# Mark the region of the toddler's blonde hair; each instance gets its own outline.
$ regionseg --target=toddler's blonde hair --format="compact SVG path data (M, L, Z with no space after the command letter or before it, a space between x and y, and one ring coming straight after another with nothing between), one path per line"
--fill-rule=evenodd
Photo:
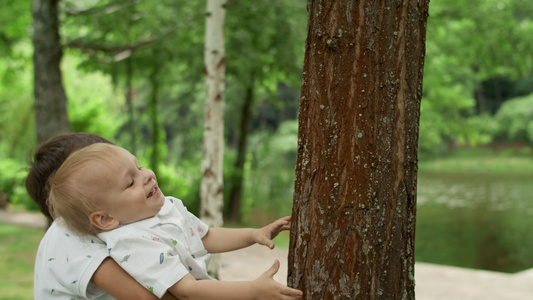
M50 192L48 200L49 210L54 218L61 218L67 227L77 234L84 236L89 235L95 235L101 231L90 223L90 217L91 213L99 209L97 201L86 193L82 192L81 187L87 184L84 180L84 176L81 172L87 164L101 162L103 166L108 165L112 159L111 153L118 153L118 146L102 143L95 143L74 152L69 156L57 171L50 179Z

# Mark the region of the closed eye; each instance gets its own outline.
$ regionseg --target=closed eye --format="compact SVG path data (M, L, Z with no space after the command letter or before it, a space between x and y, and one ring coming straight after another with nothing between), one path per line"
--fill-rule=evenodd
M134 185L134 181L133 178L129 184L128 184L127 188L129 188L133 186Z

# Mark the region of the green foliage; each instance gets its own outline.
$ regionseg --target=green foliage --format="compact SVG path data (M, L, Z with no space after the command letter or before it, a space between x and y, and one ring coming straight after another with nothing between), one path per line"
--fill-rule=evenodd
M31 48L28 42L23 40L20 36L14 37L9 46L13 52L9 58L2 57L0 72L0 115L3 115L0 119L0 190L8 195L8 200L13 204L33 209L38 209L25 191L24 180L26 176L27 160L36 142L34 115L32 108L33 103L32 92L32 69L26 58L31 56ZM13 28L12 33L22 29Z
M29 150L35 146L35 126L33 110L32 85L32 68L25 58L20 57L18 58L6 58L1 61L3 68L0 68L0 116L0 134L1 138L0 147L0 158L5 157L15 158L22 160L27 158ZM17 52L17 56L31 56L31 48L28 43L22 42L16 45L12 45L12 49Z
M505 102L501 107L495 116L495 118L497 125L497 138L505 140L520 141L533 144L533 93L528 96L514 99Z
M275 0L268 2L252 2L244 1L234 2L228 5L228 15L226 19L225 30L227 38L227 71L233 80L246 86L251 81L255 80L259 83L259 87L266 90L276 91L278 82L285 82L293 84L299 84L302 64L305 35L305 26L299 26L305 23L306 14L304 4L294 1L285 1Z
M35 126L33 108L32 68L28 61L32 50L28 39L24 39L23 34L31 21L19 8L26 7L30 13L28 4L10 2L9 6L15 10L9 12L3 9L0 15L5 16L2 22L13 21L13 27L7 25L7 31L0 30L0 34L8 35L4 41L9 48L9 56L1 55L4 48L0 49L0 89L0 134L0 190L8 195L8 200L13 204L33 209L37 208L26 192L24 186L24 180L26 176L27 160L35 146L36 141ZM18 16L8 14L16 14L17 12L22 14Z
M487 114L482 114L480 115L475 115L465 120L463 123L464 126L462 134L457 137L456 140L457 144L462 145L481 145L489 143L492 139L497 125L495 122L493 117Z
M298 129L297 121L287 121L281 124L275 134L270 134L266 132L261 132L254 134L249 141L250 149L246 164L245 188L243 198L243 209L244 215L250 215L246 212L259 211L267 211L277 216L291 214L293 189L294 181L294 168L296 160ZM252 214L255 222L260 224L266 221L260 219L257 214ZM244 220L250 224L252 220Z
M24 179L26 175L27 162L35 146L35 126L32 108L32 92L31 65L17 60L9 60L8 64L12 67L5 69L0 69L0 76L3 80L3 84L0 84L0 112L3 116L0 120L0 134L2 138L0 145L0 163L1 167L0 184L2 191L9 195L9 200L12 204L21 205L29 209L37 209L37 207L27 194L24 185ZM66 55L63 67L66 89L69 96L69 116L75 131L80 131L96 133L112 140L120 121L117 98L118 94L114 92L108 78L97 73L83 73L76 69L76 58ZM32 51L26 43L22 43L13 48L19 49L19 55L23 53L29 57Z
M198 165L189 164L187 165L182 165L177 167L165 165L160 165L158 169L157 178L161 189L165 195L172 196L181 199L187 207L189 211L197 215L199 211L199 183L201 179Z
M38 207L28 195L25 189L24 181L27 174L27 165L22 161L8 158L0 159L0 176L0 187L2 192L8 195L9 199L9 202L15 205L24 207L31 210L38 210Z
M124 119L120 117L122 97L121 93L117 93L113 88L110 77L98 72L93 72L89 73L82 71L77 68L81 60L77 57L72 55L65 55L63 65L64 83L68 99L68 111L69 119L74 132L89 132L97 134L112 140Z
M240 110L248 89L252 90L254 104L254 115L257 119L261 118L275 121L276 125L289 118L276 118L285 111L290 111L292 103L297 103L298 97L294 97L287 101L281 95L280 85L284 85L294 90L298 90L301 83L301 77L306 29L305 25L307 16L305 4L299 1L287 0L277 0L268 2L246 1L238 1L228 4L225 28L226 39L227 69L226 112L227 120L234 120L227 123L226 129L227 135L234 135L238 130L238 125L241 118ZM296 117L290 114L290 120Z
M97 133L146 158L155 153L159 162L144 165L157 168L165 192L196 203L199 193L205 87L203 78L204 2L179 0L115 1L68 1L60 1L62 41L65 45L65 56L62 65L64 82L68 97L69 118L75 130ZM531 141L533 126L523 114L527 109L502 107L496 118L478 113L474 95L481 82L487 82L496 77L516 79L515 94L527 91L531 84L533 36L532 7L528 0L431 0L426 47L427 51L419 139L421 152L445 151L448 144L482 144L488 142L494 133L500 138ZM242 104L248 89L252 89L254 99L245 175L245 211L270 208L287 211L292 195L297 130L296 121L281 123L296 118L307 19L306 4L295 0L277 1L228 1L225 31L227 66L226 82L225 133L228 146L225 165L228 174L232 172L234 156L232 147L236 139ZM3 22L10 25L0 29L0 111L0 160L13 159L23 166L35 144L35 128L32 105L31 37L28 33L31 25L30 2L10 1L0 13ZM158 66L157 87L157 111L149 110L150 93L154 86L148 79L154 66ZM129 62L131 66L134 117L129 121L128 108L125 99ZM23 187L15 172L3 172L2 177L14 176L9 186L10 193L23 193ZM151 122L156 113L160 117L156 125ZM133 130L126 126L131 121L134 125ZM13 200L23 196L10 195Z
M521 0L500 1L496 0L456 0L450 1L436 0L430 2L430 15L428 19L426 46L426 57L424 73L424 95L421 105L420 144L421 150L427 150L444 143L453 142L475 144L486 142L490 136L491 130L484 127L482 120L488 120L484 116L477 120L471 120L476 114L474 92L483 81L495 77L507 77L514 78L531 75L533 60L529 49L533 48L533 16L531 6L527 1Z
M12 57L18 57L16 46L17 44L26 38L27 32L31 24L31 1L4 1L2 4L2 8L0 11L0 19L2 23L0 27L0 58Z
M121 126L115 135L115 140L137 154L142 153L153 155L154 159L160 154L158 150L160 145L155 138L163 135L156 132L164 128L166 132L168 151L173 154L166 162L186 159L196 154L195 146L201 147L203 106L203 32L205 3L200 1L156 1L152 0L123 3L109 0L86 3L67 2L64 10L63 35L68 49L75 49L83 60L82 67L91 72L98 70L110 75L115 86L125 86L130 74L131 78L133 98L133 117L121 117ZM157 88L156 100L151 93L155 82L149 78L156 78ZM160 126L152 124L152 120L155 113L159 116ZM150 100L157 102L157 113L153 109ZM152 147L147 153L145 147ZM152 72L157 67L157 74ZM123 110L128 111L127 105Z

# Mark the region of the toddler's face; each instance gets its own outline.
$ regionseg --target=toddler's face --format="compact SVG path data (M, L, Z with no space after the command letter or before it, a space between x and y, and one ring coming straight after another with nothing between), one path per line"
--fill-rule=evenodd
M115 146L118 151L109 152L111 163L104 165L101 161L87 166L85 176L91 178L92 183L86 186L92 190L88 193L94 195L98 205L111 216L116 219L122 224L127 224L155 216L160 210L164 203L164 196L158 186L155 174L150 170L139 166L136 157L121 147Z

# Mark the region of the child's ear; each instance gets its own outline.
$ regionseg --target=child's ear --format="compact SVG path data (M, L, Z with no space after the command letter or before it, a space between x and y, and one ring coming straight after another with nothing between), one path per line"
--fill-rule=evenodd
M89 215L90 221L93 225L94 226L99 229L105 231L111 230L117 228L119 225L119 220L114 218L105 211L95 211L90 216Z

